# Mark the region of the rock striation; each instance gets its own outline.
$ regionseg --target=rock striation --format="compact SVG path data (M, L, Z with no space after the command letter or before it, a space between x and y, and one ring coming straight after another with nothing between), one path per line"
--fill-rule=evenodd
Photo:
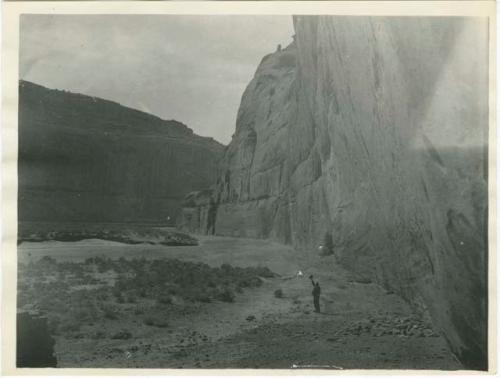
M205 214L210 207L213 215L192 217L186 228L223 235L269 238L293 245L307 253L318 253L318 247L327 233L331 233L335 253L339 262L360 276L369 278L400 294L419 311L431 317L466 368L487 369L487 337L488 95L488 26L486 20L471 18L413 18L298 16L294 18L295 37L291 46L264 57L242 97L234 136L219 165L218 179L211 195L198 203L191 201L190 213Z
M124 107L114 102L64 91L53 90L21 80L19 89L19 221L68 222L167 222L168 216L173 221L178 213L183 197L189 192L210 186L215 180L217 163L225 148L213 139L199 136L186 126L176 121L166 121L146 113Z

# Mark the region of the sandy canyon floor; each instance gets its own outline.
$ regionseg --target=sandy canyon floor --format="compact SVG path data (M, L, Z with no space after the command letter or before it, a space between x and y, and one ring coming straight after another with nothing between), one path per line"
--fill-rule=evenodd
M198 246L129 245L101 240L85 240L77 242L23 242L19 247L19 294L36 289L38 279L46 283L44 289L47 296L53 288L67 292L97 293L116 284L117 273L112 271L92 271L86 284L75 281L71 274L35 277L24 273L29 265L35 266L44 255L52 258L46 261L58 264L74 263L84 265L89 257L103 257L124 262L134 259L151 260L172 259L188 263L203 263L215 269L227 263L234 267L266 267L277 275L259 278L259 285L248 284L227 301L214 299L186 300L172 295L169 300L157 302L147 297L121 298L112 295L89 299L97 304L94 316L72 317L73 324L59 325L54 333L58 367L171 368L280 368L380 369L462 369L461 365L451 353L445 341L432 326L416 316L401 298L374 283L358 282L336 263L333 256L322 257L269 241L223 237L197 236L200 242ZM320 282L322 290L321 302L322 314L313 312L310 273ZM35 299L26 298L17 305L24 309L33 307ZM47 312L56 311L55 305L49 305ZM302 278L296 274L299 270L303 272Z

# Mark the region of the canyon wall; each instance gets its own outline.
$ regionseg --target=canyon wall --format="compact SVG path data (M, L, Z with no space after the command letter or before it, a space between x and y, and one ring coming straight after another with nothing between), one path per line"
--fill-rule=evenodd
M180 220L186 228L223 235L269 238L293 245L307 253L316 253L327 232L332 235L335 253L339 262L358 275L368 277L403 296L418 311L429 314L466 368L487 369L487 197L488 85L488 25L486 19L429 17L374 18L364 17L297 16L293 18L296 34L291 45L264 58L243 95L237 119L236 132L219 165L218 179L210 199L192 201L185 211L191 212L190 221ZM210 207L213 216L203 216Z
M32 221L55 222L155 222L170 223L176 218L184 196L191 191L205 188L215 182L217 162L222 155L224 147L212 139L196 135L186 126L176 121L165 121L151 115L106 100L63 91L53 90L22 80L19 87L19 204L18 209L20 222Z

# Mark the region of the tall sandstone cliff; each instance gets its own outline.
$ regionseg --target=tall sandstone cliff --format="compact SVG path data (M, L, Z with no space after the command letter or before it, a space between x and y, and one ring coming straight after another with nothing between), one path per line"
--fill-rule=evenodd
M53 90L22 80L19 87L19 221L70 222L166 222L168 217L175 218L184 196L191 191L198 190L210 185L215 181L217 162L222 155L224 147L212 139L197 136L186 126L176 121L165 121L151 115L106 100L63 91Z
M293 245L307 253L316 253L326 233L332 234L335 253L340 263L357 274L370 278L401 295L419 311L429 314L445 336L453 350L467 368L482 369L487 368L487 145L488 131L487 22L480 19L454 18L414 18L312 17L294 17L295 40L290 46L265 57L243 95L234 136L221 162L219 177L212 194L191 195L185 209L183 221L185 226L199 232L273 239Z

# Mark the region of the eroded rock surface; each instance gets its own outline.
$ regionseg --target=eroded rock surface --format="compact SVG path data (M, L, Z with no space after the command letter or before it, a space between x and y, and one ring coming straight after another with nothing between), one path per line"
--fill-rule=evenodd
M209 203L215 215L191 217L191 228L215 234L275 239L303 249L305 253L315 253L327 232L332 234L335 253L341 263L361 277L368 277L403 296L420 312L430 315L464 365L469 368L483 369L487 367L487 177L488 104L487 49L488 26L486 20L469 18L418 18L308 17L294 17L295 40L290 46L265 57L243 95L234 136L219 167L219 177L211 199L204 199L203 207Z

